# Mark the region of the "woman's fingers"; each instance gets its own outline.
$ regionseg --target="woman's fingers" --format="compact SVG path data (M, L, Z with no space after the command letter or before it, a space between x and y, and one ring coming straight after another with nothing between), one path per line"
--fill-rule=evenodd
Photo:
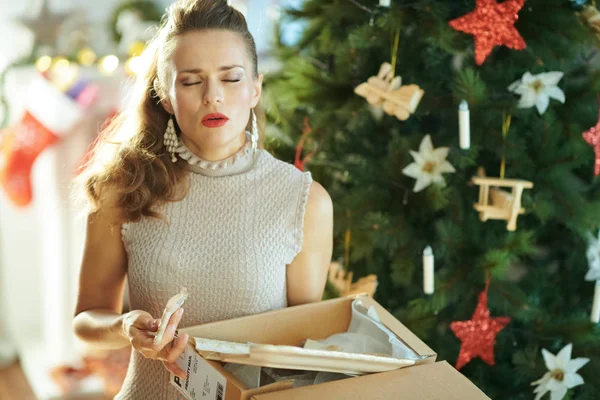
M171 363L164 361L163 362L163 363L166 369L175 375L179 376L182 380L186 378L186 372L181 369L175 362Z
M177 331L177 326L180 321L182 316L183 310L184 309L180 308L172 315L166 328L162 340L158 344L154 345L154 347L158 353L166 344L172 341L175 335L176 329Z
M148 330L152 332L156 332L158 329L160 323L160 319L154 319L149 322L149 326Z
M175 363L177 359L185 349L190 335L184 334L175 339L175 334L184 310L180 308L171 316L168 323L161 341L155 345L154 341L155 337L155 332L158 328L158 324L151 319L143 318L144 322L137 320L138 324L130 325L131 343L134 348L147 358L161 360L170 371L177 375L185 374ZM172 345L167 345L172 341ZM141 325L139 328L135 325Z
M164 350L166 354L161 360L165 361L169 363L174 363L185 350L189 336L187 334L183 334L176 339L175 339L173 343L173 347L166 346Z
M183 379L187 378L186 377L186 373L176 363L176 361L179 357L185 350L188 341L189 335L187 334L183 334L175 339L172 347L170 349L167 345L164 350L166 354L162 361L165 366L169 371Z
M141 353L148 358L156 358L157 351L154 347L153 341L154 337L144 332L140 332L133 337L131 341L132 347Z

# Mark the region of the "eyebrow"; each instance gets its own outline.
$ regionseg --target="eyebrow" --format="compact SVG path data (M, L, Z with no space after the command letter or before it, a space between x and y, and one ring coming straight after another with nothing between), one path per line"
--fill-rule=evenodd
M240 68L244 69L244 67L240 65L230 65L228 66L223 66L219 68L219 71L225 71L230 70L234 68ZM199 73L204 72L204 70L197 68L193 68L195 69L189 69L180 71L180 73Z

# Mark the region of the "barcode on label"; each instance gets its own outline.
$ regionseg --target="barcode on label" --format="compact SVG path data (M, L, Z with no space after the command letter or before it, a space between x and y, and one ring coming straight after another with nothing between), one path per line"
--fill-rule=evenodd
M216 400L223 400L224 389L223 385L219 382L217 382Z

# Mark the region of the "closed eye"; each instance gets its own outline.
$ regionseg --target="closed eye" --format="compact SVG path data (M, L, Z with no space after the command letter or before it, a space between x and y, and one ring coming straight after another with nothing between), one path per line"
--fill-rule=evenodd
M184 86L189 86L196 85L201 83L203 82L195 82L193 83L183 83ZM224 82L240 82L239 78L238 80L224 80Z

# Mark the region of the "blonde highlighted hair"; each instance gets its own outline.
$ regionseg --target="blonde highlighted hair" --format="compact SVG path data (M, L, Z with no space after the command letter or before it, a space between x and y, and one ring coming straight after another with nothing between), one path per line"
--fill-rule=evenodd
M168 7L157 34L149 43L142 57L144 69L136 78L125 107L100 135L90 159L77 179L77 189L86 195L92 213L101 207L100 200L110 192L110 198L114 198L120 214L125 221L137 221L143 216L162 217L153 208L156 204L183 199L187 193L185 182L187 171L185 162L180 159L174 164L163 143L163 138L170 115L160 103L168 97L165 89L168 76L168 62L174 51L174 39L187 32L217 29L232 31L240 35L246 45L248 55L252 61L254 78L258 79L258 71L256 46L243 15L228 5L226 0L179 0ZM255 109L259 123L259 133L264 123L264 114L258 105ZM178 137L181 132L175 123ZM249 119L248 130L252 126ZM259 143L263 142L261 133Z

